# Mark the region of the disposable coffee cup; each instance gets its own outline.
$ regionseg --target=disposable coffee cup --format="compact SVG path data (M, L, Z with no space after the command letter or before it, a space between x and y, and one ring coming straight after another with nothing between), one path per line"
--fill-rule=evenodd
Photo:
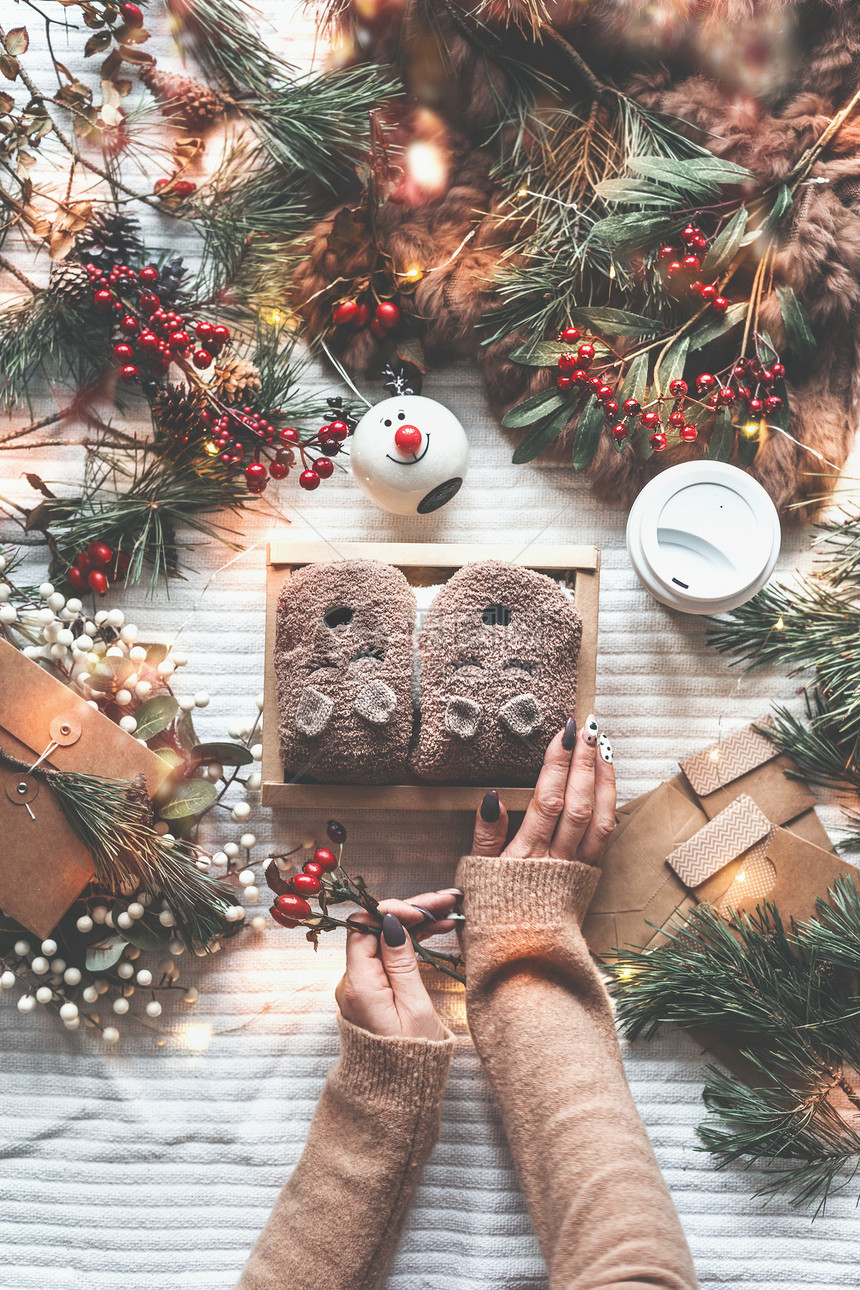
M778 514L769 495L757 481L743 471L726 463L698 461L679 464L662 472L645 486L630 509L626 534L628 554L639 579L655 599L672 608L691 614L715 614L739 607L763 587L772 573L779 553L781 534Z

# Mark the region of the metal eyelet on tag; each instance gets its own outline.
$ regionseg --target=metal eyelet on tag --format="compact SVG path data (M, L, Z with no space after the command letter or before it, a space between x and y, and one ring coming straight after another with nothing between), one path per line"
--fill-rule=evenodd
M34 778L25 772L16 771L7 775L5 787L6 795L14 804L25 806L31 819L36 819L29 804L36 798L39 792L39 784Z
M55 747L69 747L78 741L81 735L81 727L80 722L71 717L65 716L57 716L50 723L49 731Z

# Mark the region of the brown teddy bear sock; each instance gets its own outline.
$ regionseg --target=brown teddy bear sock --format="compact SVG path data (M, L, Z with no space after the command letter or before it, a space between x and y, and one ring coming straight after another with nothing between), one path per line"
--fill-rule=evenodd
M415 596L402 573L388 565L365 559L304 566L286 581L279 596L275 654L281 756L287 777L331 782L380 783L397 781L404 773L413 725L413 635L416 612Z
M552 578L526 568L495 561L471 563L454 575L434 600L419 636L421 726L411 763L415 772L424 779L483 784L532 784L538 774L548 742L574 712L578 657L583 623L577 609Z

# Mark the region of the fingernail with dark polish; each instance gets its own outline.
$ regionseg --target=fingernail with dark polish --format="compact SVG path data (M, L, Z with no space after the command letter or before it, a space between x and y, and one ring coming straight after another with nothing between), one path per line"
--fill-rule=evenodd
M398 947L404 945L406 938L406 932L401 922L395 915L388 913L384 915L382 925L382 936L387 946L392 947Z
M499 819L500 811L500 804L498 792L495 790L489 790L484 796L480 809L480 815L482 820L490 823L495 822Z
M575 741L577 731L575 719L571 717L567 720L562 737L562 746L564 750L568 751L572 749Z
M412 906L423 914L425 919L431 921L435 921L437 916L429 910L415 902L409 902Z

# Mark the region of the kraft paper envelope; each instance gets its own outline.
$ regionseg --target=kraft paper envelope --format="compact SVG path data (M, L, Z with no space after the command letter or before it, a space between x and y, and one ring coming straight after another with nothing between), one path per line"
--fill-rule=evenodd
M583 933L591 952L600 957L609 956L614 947L634 946L644 948L663 940L660 930L676 913L683 913L698 903L666 862L666 857L707 823L707 817L702 809L672 783L665 783L638 801L637 811L620 822L604 857L602 875L583 925Z
M43 766L131 781L142 774L151 797L162 788L170 774L168 765L64 685L5 641L0 641L0 750L31 766L49 746L54 745ZM66 820L53 792L35 776L0 765L0 828L3 840L0 849L0 909L39 937L46 937L94 874L91 857Z

